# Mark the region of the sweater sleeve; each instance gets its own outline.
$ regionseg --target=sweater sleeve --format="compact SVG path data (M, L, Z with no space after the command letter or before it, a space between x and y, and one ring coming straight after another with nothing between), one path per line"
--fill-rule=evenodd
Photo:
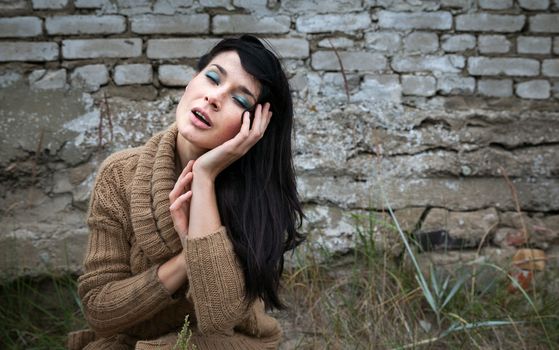
M101 336L109 336L117 333L151 317L174 300L157 277L158 264L139 274L132 275L130 263L130 244L125 230L126 212L127 204L125 200L122 171L114 164L106 161L100 170L93 191L87 220L90 231L88 246L84 263L85 273L79 278L78 292L82 302L86 319L93 330Z
M219 333L229 335L233 334L233 328L249 315L249 308L244 300L244 274L224 226L216 231L204 237L188 240L186 249L187 271L190 287L187 296L193 300L196 316L198 330L203 334Z

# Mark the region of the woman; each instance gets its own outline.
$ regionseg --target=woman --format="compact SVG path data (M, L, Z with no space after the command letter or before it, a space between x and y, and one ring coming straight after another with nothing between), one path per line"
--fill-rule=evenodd
M297 196L291 155L292 101L287 80L278 59L253 36L243 36L238 39L224 39L199 60L197 75L189 82L177 108L176 123L167 130L154 136L142 147L121 151L109 157L100 168L92 195L88 217L90 236L83 275L79 278L78 292L82 300L87 320L93 331L71 334L68 342L71 348L104 349L165 349L174 347L187 314L193 334L190 341L200 349L276 349L281 337L281 330L276 320L265 314L264 309L284 307L278 297L278 288L283 266L283 254L301 243L304 238L296 230L303 216Z

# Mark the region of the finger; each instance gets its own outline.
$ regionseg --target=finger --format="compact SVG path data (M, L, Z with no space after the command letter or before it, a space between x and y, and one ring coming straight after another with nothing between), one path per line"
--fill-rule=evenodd
M179 196L185 192L186 186L186 182L184 181L188 180L186 174L184 177L180 177L175 184L173 188L169 194L169 199L172 204Z
M182 237L188 233L188 224L189 218L188 214L189 208L192 192L190 191L178 197L170 207L170 212L174 227L176 232Z
M187 191L187 192L179 196L171 205L169 209L170 209L172 216L174 212L180 210L183 205L188 203L192 197L192 191ZM187 208L182 208L185 209Z
M246 135L248 135L250 128L250 112L246 111L248 112L244 112L243 117L243 121L238 135L240 135L244 138L242 139L246 138Z
M183 193L190 188L190 185L192 181L193 173L191 172L194 162L192 159L183 170L172 190L169 194L169 198L170 202L174 202L178 196L179 196Z
M181 183L181 184L185 190L186 191L190 190L190 185L191 187L193 177L193 173L191 172L190 172L186 174L186 175L183 179Z
M185 176L189 172L191 172L194 162L194 160L190 160L182 171L180 175L178 180Z
M268 102L267 102L264 107L263 111L262 112L262 120L263 118L262 125L262 134L263 134L270 122L272 113L270 110L271 108L271 104Z
M259 139L262 138L269 123L270 119L270 106L271 106L269 102L266 102L262 107L260 111L259 117L259 121L256 127L252 127L256 132L255 136Z
M260 130L262 118L262 112L263 106L260 104L258 104L256 108L254 113L255 113L254 119L252 124L252 130Z

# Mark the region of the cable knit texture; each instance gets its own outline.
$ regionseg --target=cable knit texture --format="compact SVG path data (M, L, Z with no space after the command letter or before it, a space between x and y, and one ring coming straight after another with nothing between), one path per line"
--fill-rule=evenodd
M175 124L167 130L154 136L142 147L121 151L110 156L100 167L91 198L88 216L90 235L84 266L85 273L79 278L78 292L82 300L87 320L92 330L77 331L69 335L67 345L71 349L173 349L186 315L189 315L193 333L191 342L200 349L276 349L281 337L281 330L276 320L265 314L261 300L247 307L244 301L244 275L224 227L203 237L189 240L184 253L187 267L188 283L171 296L157 277L158 266L183 250L179 238L175 231L169 210L170 203L168 196L178 177L175 168L175 149L177 130Z

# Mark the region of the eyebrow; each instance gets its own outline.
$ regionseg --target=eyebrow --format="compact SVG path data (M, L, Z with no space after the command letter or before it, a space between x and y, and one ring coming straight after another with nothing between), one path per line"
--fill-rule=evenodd
M252 94L248 88L243 85L240 85L239 88L240 91L250 96L256 101L257 101L257 98ZM213 66L215 66L220 72L222 75L227 76L227 71L221 66L217 64L214 63L210 65Z

